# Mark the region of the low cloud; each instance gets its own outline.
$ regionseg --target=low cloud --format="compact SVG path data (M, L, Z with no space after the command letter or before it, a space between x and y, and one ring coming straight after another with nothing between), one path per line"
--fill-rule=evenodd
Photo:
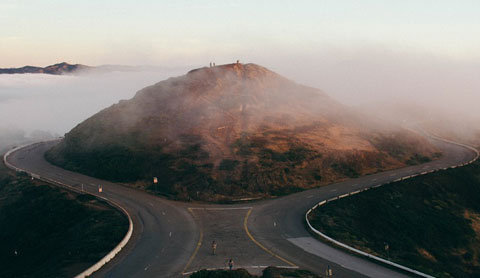
M401 123L405 121L428 121L443 124L442 128L459 130L460 125L465 133L475 134L480 129L476 124L480 118L480 80L478 76L480 69L480 60L462 60L406 51L397 51L376 46L358 46L350 48L330 47L325 46L317 49L293 50L279 48L240 54L236 58L231 55L205 58L205 65L214 60L217 64L230 63L239 58L246 63L250 62L262 65L297 82L321 89L340 102L358 108L382 118ZM90 116L122 99L129 99L140 89L170 77L184 74L193 67L186 67L154 72L119 72L73 76L27 75L0 75L0 126L8 126L24 129L27 133L37 130L44 130L62 135Z
M343 48L329 48L325 47L289 56L282 52L269 55L278 55L279 59L269 59L270 67L282 74L298 82L322 89L329 95L343 103L358 108L382 118L402 123L406 121L415 122L435 122L437 127L457 131L462 127L462 133L478 134L480 115L480 110L477 106L480 102L480 80L478 76L480 69L480 59L465 60L437 56L426 53L416 53L405 51L396 51L385 48L370 46L347 49Z
M184 70L172 70L149 72L117 72L97 74L87 74L75 76L58 76L39 74L28 74L0 75L0 119L1 117L0 127L20 129L30 133L35 130L42 130L63 135L79 123L99 111L123 99L129 99L140 89L169 77L181 74Z

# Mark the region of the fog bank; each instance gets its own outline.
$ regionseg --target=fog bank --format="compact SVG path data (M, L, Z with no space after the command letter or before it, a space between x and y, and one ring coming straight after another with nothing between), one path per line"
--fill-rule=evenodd
M437 56L426 53L418 53L389 49L376 46L365 46L348 49L340 48L319 47L319 49L303 51L297 55L286 55L282 52L277 52L279 59L273 59L273 54L267 54L262 59L270 60L270 67L280 73L298 82L322 89L329 95L345 104L356 107L383 119L399 122L435 123L438 128L442 128L459 133L478 136L480 128L480 77L480 59L464 60Z
M0 75L0 127L12 127L24 130L29 133L35 130L43 130L62 135L79 123L102 109L111 105L122 99L129 99L142 88L173 76L183 75L191 69L201 66L206 66L212 61L218 65L233 62L238 58L243 63L255 63L266 67L299 83L319 88L342 103L355 107L381 118L399 123L408 122L433 122L439 127L470 135L478 133L480 114L478 107L480 100L480 59L462 60L419 53L389 49L378 46L357 46L350 48L320 46L315 49L276 48L259 50L243 53L205 57L204 65L190 65L179 68L152 72L117 72L74 76L28 75Z
M63 135L79 123L99 111L123 99L129 99L141 88L155 83L166 78L184 73L186 69L149 72L116 72L97 74L86 74L74 76L60 76L41 74L28 74L0 75L0 127L4 130L23 130L28 134L36 130L43 130L55 134Z

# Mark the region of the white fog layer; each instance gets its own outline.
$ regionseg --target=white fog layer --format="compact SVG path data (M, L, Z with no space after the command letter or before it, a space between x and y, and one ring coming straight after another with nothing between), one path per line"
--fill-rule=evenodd
M480 72L480 63L473 61L458 60L419 53L400 52L376 47L369 47L346 49L325 47L314 51L293 54L278 50L246 58L240 61L246 63L252 62L266 67L298 83L318 88L341 103L358 108L366 113L400 123L406 121L426 121L440 123L446 128L465 134L477 134L479 129L477 123L480 118L480 80L477 76ZM185 74L191 69L208 65L209 59L203 65L185 66L181 68L152 72L119 72L70 76L59 76L40 74L28 74L0 75L0 128L19 129L29 134L33 131L40 130L62 135L90 116L122 99L130 99L138 90L168 78ZM224 58L216 61L217 65L235 62Z
M35 130L43 130L62 135L90 116L122 99L129 99L140 89L172 76L183 74L183 71L153 72L117 72L94 75L62 76L39 74L28 74L0 75L0 124L0 128L20 129L29 133Z

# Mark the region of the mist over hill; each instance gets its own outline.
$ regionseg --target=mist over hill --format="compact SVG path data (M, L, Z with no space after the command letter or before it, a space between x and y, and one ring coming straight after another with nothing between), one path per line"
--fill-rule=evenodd
M196 69L183 76L168 79L141 90L131 100L123 101L99 112L72 129L61 143L47 153L47 159L60 166L94 176L115 181L124 182L182 200L197 199L215 201L245 197L265 197L281 195L349 178L430 160L437 155L435 148L417 134L363 115L356 111L335 101L320 90L298 84L258 65L237 63L214 67ZM152 177L159 177L158 188L151 184Z

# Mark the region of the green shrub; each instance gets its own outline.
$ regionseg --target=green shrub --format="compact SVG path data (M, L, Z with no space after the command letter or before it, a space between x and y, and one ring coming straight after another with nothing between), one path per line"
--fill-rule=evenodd
M224 159L223 159L220 164L219 166L219 170L230 171L234 170L235 168L239 163L239 161L238 160Z
M18 278L35 277L70 277L82 271L78 266L94 264L118 244L124 236L128 228L128 221L122 213L89 195L79 195L68 193L57 188L46 185L33 185L28 177L4 178L5 173L0 173L0 194L5 201L0 202L0 253L0 277L14 277Z

